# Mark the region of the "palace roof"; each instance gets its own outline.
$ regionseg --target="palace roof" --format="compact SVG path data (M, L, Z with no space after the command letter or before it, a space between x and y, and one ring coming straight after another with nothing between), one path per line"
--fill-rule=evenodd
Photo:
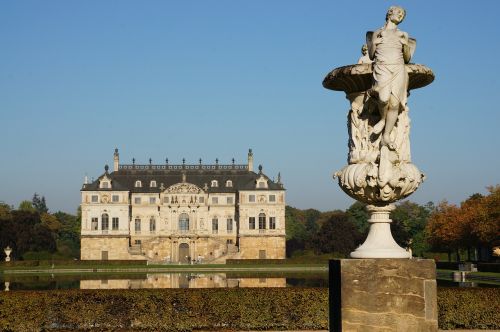
M119 165L119 169L108 174L108 166L105 167L105 173L92 183L84 184L81 191L129 191L135 193L158 193L162 192L169 187L175 184L184 182L194 184L206 192L211 193L228 193L246 190L285 190L279 179L275 182L261 172L263 167L259 166L259 172L248 171L248 165L237 165L233 164L227 165L188 165L184 164L178 165L154 165L150 164L146 165L140 165L132 164L130 165ZM111 188L100 188L100 181L106 177L111 180ZM257 183L259 179L267 180L267 188L258 188ZM217 187L212 186L213 180L217 181ZM136 181L141 181L141 187L136 186ZM156 186L150 186L152 181L156 182ZM232 186L227 186L227 181L231 182Z

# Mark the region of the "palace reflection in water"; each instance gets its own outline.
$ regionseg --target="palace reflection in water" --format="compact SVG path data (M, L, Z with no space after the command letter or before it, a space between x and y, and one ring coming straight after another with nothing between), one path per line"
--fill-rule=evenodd
M178 273L171 273L167 274L147 274L146 279L114 279L80 280L80 289L136 289L159 288L222 288L245 287L286 287L286 278L282 277L272 278L228 278L224 273L216 274L200 274Z

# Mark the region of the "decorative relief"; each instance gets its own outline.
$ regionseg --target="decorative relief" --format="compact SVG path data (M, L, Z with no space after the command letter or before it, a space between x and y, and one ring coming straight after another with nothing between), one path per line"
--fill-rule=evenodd
M110 199L109 195L105 194L103 194L101 198L102 203L107 203L111 200Z
M185 193L196 194L203 193L202 189L193 184L187 183L177 183L167 188L164 192L165 194L178 193Z

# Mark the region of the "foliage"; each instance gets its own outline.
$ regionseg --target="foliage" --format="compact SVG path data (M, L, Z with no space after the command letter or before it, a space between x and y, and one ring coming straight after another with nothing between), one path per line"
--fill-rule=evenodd
M86 330L97 327L101 330L114 330L118 327L122 330L186 331L197 330L313 330L326 329L328 325L328 294L325 289L313 288L290 288L286 289L272 288L236 288L232 289L191 289L85 290L4 292L0 293L0 303L2 303L2 312L0 316L0 330L12 330L21 331L49 329L54 326L67 330Z
M351 205L346 211L349 217L349 220L355 224L359 230L359 231L364 233L368 231L369 225L368 221L369 217L369 214L366 209L366 204L361 202L357 201Z
M175 330L179 331L204 330L310 330L328 329L328 288L232 288L230 289L189 289L85 290L0 292L0 302L2 306L0 317L0 330L23 331L49 330L54 326L66 330L90 330L97 327L101 330L148 330L162 331ZM500 320L498 309L500 305L500 288L438 288L437 296L438 308L438 323L440 329L500 329Z
M396 207L389 217L392 219L391 230L394 238L399 245L405 248L410 246L415 256L422 256L424 252L429 249L428 245L425 240L425 229L430 213L435 209L432 201L423 206L409 201L404 201L396 205Z
M36 211L36 210L33 205L32 202L25 200L21 202L20 203L18 209L18 210L23 211L33 212Z
M49 211L46 204L45 197L43 196L40 198L37 193L35 193L32 199L32 205L35 209L37 211L41 214L46 213Z
M364 238L362 233L358 229L354 223L349 220L349 216L344 212L338 212L331 215L330 219L322 225L319 231L313 239L314 248L317 253L339 253L345 257L346 257L360 245Z
M438 288L438 318L439 328L444 329L500 329L500 314L498 310L500 307L500 288Z
M31 259L78 258L80 249L80 217L61 212L53 214L47 212L48 210L44 197L39 197L36 193L33 197L32 202L26 200L21 203L18 210L13 210L6 204L0 204L0 249L9 246L13 249L11 256L14 259ZM6 257L2 249L0 252L0 259Z
M490 247L500 244L500 186L488 187L489 194L485 196L475 194L465 201L459 206L449 204L445 201L439 204L430 216L426 229L427 239L434 249L448 250L448 251L474 247L478 248L483 247Z

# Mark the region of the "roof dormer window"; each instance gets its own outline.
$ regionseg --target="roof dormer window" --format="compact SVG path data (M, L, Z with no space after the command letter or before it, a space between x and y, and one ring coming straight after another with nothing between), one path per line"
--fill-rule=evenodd
M233 187L233 184L231 180L227 180L226 183L226 187Z
M107 181L102 181L101 184L100 188L101 187L103 189L107 189L111 186L109 186L109 182Z
M151 180L150 185L151 188L153 188L157 187L157 184L155 180Z
M211 187L218 187L218 181L216 180L212 180L211 183Z
M142 184L140 180L137 180L135 183L135 187L138 188L142 187Z
M267 182L265 181L258 181L257 186L257 188L267 188Z

